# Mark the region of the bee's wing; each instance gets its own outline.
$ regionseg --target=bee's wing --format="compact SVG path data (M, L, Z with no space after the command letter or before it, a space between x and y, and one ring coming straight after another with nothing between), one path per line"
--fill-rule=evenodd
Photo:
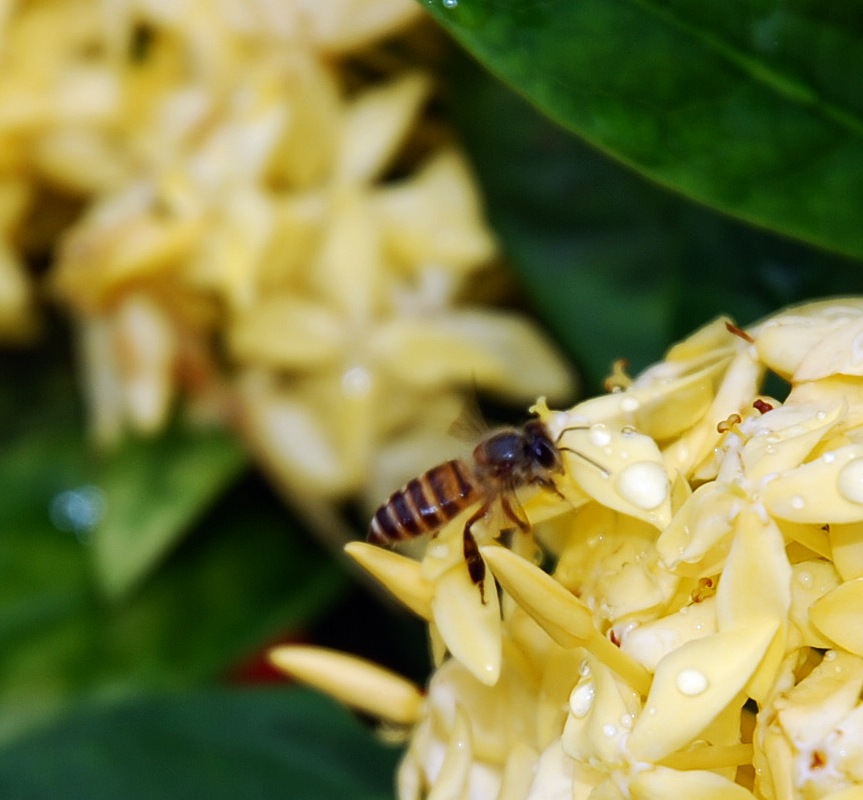
M474 387L463 399L463 404L458 416L449 427L449 435L463 442L474 445L488 433L490 429L479 405L477 392Z

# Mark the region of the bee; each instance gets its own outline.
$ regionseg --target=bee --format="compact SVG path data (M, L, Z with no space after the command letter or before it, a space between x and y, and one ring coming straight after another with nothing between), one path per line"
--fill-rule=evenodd
M434 534L471 505L480 504L467 520L463 530L463 552L471 580L483 592L485 566L471 530L472 526L487 515L495 503L499 502L504 515L526 534L531 528L514 492L521 487L537 485L565 499L553 479L564 472L562 452L570 449L558 446L561 435L574 428L563 429L557 440L553 440L542 420L530 420L521 428L505 428L490 433L474 447L471 460L451 460L434 467L406 484L378 508L372 519L368 536L369 543L385 546L429 533Z

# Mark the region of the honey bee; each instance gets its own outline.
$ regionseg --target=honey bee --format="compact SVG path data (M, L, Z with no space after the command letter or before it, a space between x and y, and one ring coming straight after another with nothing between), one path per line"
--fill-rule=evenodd
M570 450L557 444L566 429L553 441L543 421L531 420L521 428L507 428L491 432L474 447L471 461L451 460L434 467L406 484L378 508L372 519L367 541L384 546L430 533L435 534L446 524L471 505L479 503L477 510L467 519L463 531L463 552L471 580L483 591L485 566L470 528L487 514L498 501L505 515L525 534L531 527L515 495L515 490L530 485L537 485L566 499L554 483L554 476L564 472L561 452Z

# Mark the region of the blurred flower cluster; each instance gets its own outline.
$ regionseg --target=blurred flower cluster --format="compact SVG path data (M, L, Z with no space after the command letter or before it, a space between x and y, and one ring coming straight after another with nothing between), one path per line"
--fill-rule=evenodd
M315 649L281 648L272 653L275 664L408 731L409 743L398 776L400 798L652 799L656 798L793 799L859 797L863 780L863 628L859 620L863 599L863 301L855 298L821 302L790 309L744 331L721 318L672 348L663 360L631 381L618 373L615 390L561 413L535 408L565 449L566 473L557 483L567 502L543 490L522 499L546 559L537 559L534 544L518 534L509 549L498 544L492 523L479 538L489 573L483 604L460 556L461 517L430 543L422 562L356 542L348 551L408 607L428 621L436 666L427 693L369 665Z
M326 498L359 496L368 508L419 466L417 454L442 451L442 431L456 417L471 384L523 403L540 386L558 398L572 391L572 376L527 318L481 305L470 293L479 275L494 275L495 248L472 176L447 125L428 110L434 79L415 56L428 32L413 0L287 0L283 1L44 0L4 4L0 35L0 334L19 339L35 332L41 290L73 317L92 432L99 443L115 443L126 431L158 432L174 412L237 427L284 491Z

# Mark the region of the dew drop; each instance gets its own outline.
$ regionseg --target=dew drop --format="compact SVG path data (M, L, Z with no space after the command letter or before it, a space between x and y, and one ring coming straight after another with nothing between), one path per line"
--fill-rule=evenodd
M800 510L804 508L806 504L805 500L802 496L798 495L791 496L790 503L791 507L796 510Z
M621 497L638 508L645 510L652 510L659 506L668 496L668 477L663 467L656 462L642 461L631 464L624 468L618 476L616 482L616 488Z
M588 682L579 685L571 692L569 702L571 712L573 716L579 719L583 719L590 711L592 707L595 693L595 688L593 682Z
M446 8L454 8L458 6L458 0L442 0L442 5Z
M845 499L852 503L863 504L863 457L858 457L848 462L840 471L838 477L838 491Z
M709 687L709 681L702 671L692 668L682 669L677 676L676 683L678 690L683 694L689 696L696 696L702 694Z
M607 426L603 424L597 424L590 427L589 439L592 444L598 447L604 447L611 443L611 434Z
M623 713L619 721L621 726L625 729L631 729L633 724L634 715L627 713Z
M837 655L835 651L830 650L825 653L823 657L823 661L832 661L836 659Z
M835 460L835 453L831 452L826 452L822 457L822 461L825 463L833 463Z
M617 732L617 727L611 724L607 724L603 726L602 732L606 737L611 738L615 736Z
M73 533L83 541L102 518L106 504L105 495L99 487L94 485L85 485L61 492L51 499L49 509L49 516L53 525L61 530Z
M811 588L813 584L814 580L812 573L807 571L801 571L796 574L796 580L798 584L804 588Z
M640 404L636 398L632 397L626 397L621 400L620 409L624 412L634 412L639 408Z

